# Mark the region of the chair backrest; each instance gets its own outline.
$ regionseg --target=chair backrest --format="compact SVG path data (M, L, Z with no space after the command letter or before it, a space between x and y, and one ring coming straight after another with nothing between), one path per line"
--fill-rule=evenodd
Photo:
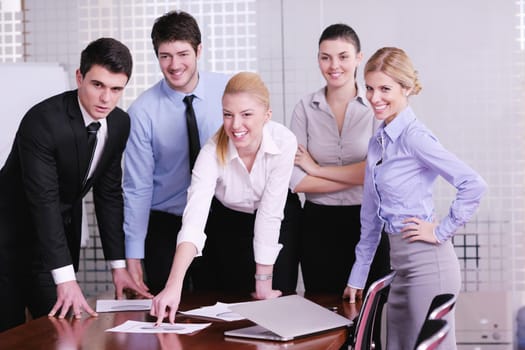
M371 348L372 344L372 335L376 318L376 313L381 310L378 310L379 301L382 297L386 297L388 295L389 287L395 275L395 270L387 275L373 282L370 286L364 300L357 320L353 341L353 349L358 350L367 350Z
M436 349L443 340L447 334L450 329L450 327L446 321L442 319L426 319L419 333L414 350L431 350Z
M435 296L432 301L427 314L427 319L441 319L452 310L455 305L456 301L456 297L454 294L450 294L440 294Z

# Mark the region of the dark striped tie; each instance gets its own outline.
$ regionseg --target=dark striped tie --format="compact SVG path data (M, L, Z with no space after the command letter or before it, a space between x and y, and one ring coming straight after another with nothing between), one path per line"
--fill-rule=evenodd
M195 96L193 95L187 95L183 100L186 106L186 118L187 126L189 141L189 150L190 172L194 165L194 164L200 150L200 141L199 136L198 127L193 107L192 102Z
M87 137L88 150L89 162L83 183L85 184L88 178L88 176L92 163L96 146L97 142L97 133L101 125L100 122L91 122L87 127L88 139Z

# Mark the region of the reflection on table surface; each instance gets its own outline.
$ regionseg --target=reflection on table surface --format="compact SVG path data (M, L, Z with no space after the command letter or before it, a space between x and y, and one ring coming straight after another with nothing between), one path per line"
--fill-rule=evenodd
M275 349L310 350L320 349L327 350L339 350L346 340L348 331L344 329L334 330L288 342L280 342L231 338L223 335L224 331L249 326L254 324L247 320L229 322L214 320L211 326L201 331L188 335L166 334L142 334L105 332L105 330L119 325L128 320L152 322L156 320L145 311L124 311L111 313L99 313L98 317L85 317L79 320L42 317L0 334L0 350L9 349L54 349L58 350L71 349L98 350L168 349L173 350L196 349L232 349L271 350ZM193 293L183 295L179 309L184 311L203 306L213 305L218 301L229 303L251 300L249 296L225 296L212 293ZM305 294L305 297L339 313L347 318L354 319L357 315L360 304L351 304L342 300L340 295ZM211 321L177 314L176 322L205 323Z

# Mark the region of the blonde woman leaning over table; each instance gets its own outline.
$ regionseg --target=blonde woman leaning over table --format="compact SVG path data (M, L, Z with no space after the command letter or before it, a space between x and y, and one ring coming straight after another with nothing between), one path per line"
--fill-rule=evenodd
M383 122L369 143L361 218L361 238L356 249L356 261L352 269L345 294L353 298L357 290L364 286L375 250L380 237L378 233L383 228L388 234L390 245L390 259L392 267L397 273L392 282L387 305L387 350L413 349L432 299L436 294L451 293L457 295L460 289L460 270L458 260L450 239L459 227L465 224L475 212L486 189L486 183L475 171L442 146L434 135L418 119L409 105L409 96L418 94L421 89L415 69L404 51L397 48L386 47L379 50L370 58L365 67L365 77L368 99L372 105L376 118ZM446 217L440 220L435 217L432 195L432 186L439 175L456 188L457 192ZM439 348L445 350L455 349L454 312L445 317L451 326L451 330Z
M204 270L216 290L243 292L255 291L252 295L259 300L280 297L281 291L272 283L274 265L282 247L279 243L280 229L297 144L295 136L284 125L272 121L268 90L257 74L244 72L232 77L226 86L223 98L223 125L214 137L207 142L200 152L195 165L188 195L188 203L184 212L172 268L166 286L153 300L151 314L158 317L159 324L166 315L172 323L179 304L184 276L194 257L202 254ZM210 217L220 213L204 230L211 205Z

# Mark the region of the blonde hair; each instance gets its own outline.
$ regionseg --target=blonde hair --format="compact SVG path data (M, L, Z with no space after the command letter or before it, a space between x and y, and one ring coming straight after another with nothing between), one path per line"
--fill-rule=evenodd
M247 93L260 101L267 110L270 108L270 102L269 91L268 89L258 74L250 72L241 72L234 75L228 82L223 95L241 93ZM217 146L217 155L221 165L225 165L228 146L229 139L224 129L224 126L221 126L215 135Z
M416 95L421 91L422 87L418 79L418 72L415 70L411 61L407 54L401 49L393 47L383 47L374 53L370 58L366 64L364 70L365 75L370 72L382 72L390 77L404 88L410 89L410 95Z

